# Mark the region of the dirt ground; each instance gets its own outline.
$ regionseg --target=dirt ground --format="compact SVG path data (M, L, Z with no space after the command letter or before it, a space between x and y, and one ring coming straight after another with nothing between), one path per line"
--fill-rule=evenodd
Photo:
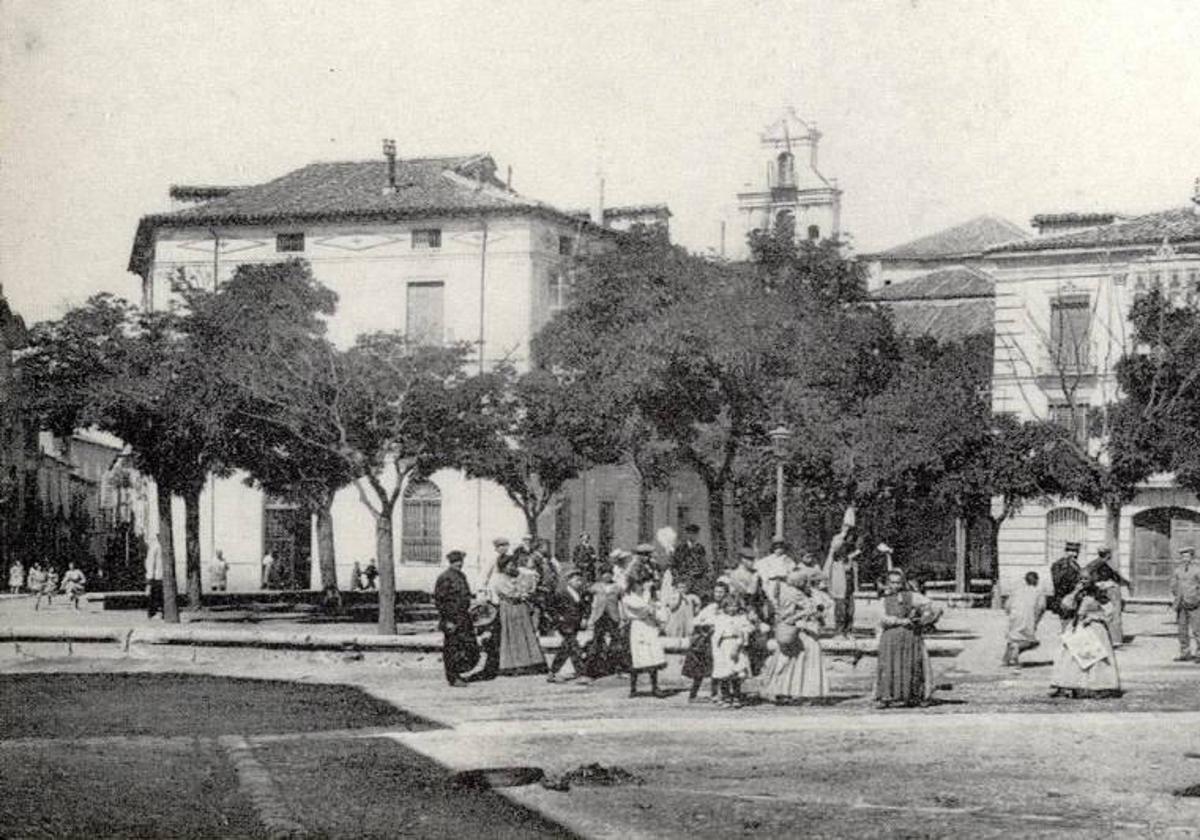
M1200 664L1171 662L1177 646L1165 610L1145 609L1126 615L1127 632L1136 637L1118 653L1125 693L1120 699L1073 701L1047 696L1057 621L1043 622L1043 644L1020 670L999 667L1004 617L986 609L950 613L942 625L967 637L963 655L935 661L942 703L930 709L878 712L870 701L873 659L828 663L835 697L821 706L782 708L767 704L732 710L687 702L675 663L663 680L673 697L627 699L627 682L615 676L590 685L547 685L541 677L509 678L453 690L444 684L437 654L385 661L258 651L121 657L11 655L0 661L3 672L217 673L357 686L381 700L449 728L420 731L384 727L288 742L259 727L245 739L272 781L283 811L310 836L453 836L498 836L475 833L499 809L445 811L438 796L454 771L530 765L554 775L591 762L620 766L638 777L639 784L549 790L536 784L500 790L514 836L528 836L663 837L1200 837L1200 798L1174 795L1200 782Z

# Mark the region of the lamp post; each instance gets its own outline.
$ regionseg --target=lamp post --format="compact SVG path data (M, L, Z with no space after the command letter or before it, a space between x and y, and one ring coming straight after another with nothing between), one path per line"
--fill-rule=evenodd
M781 541L784 537L784 505L785 499L784 476L784 464L787 453L787 445L793 434L787 426L781 425L768 432L774 454L776 458L776 496L775 529L774 539Z

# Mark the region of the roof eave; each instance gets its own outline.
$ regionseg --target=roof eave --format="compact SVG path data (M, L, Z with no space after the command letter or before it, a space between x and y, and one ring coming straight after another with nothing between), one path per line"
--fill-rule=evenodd
M299 213L217 214L152 214L142 217L139 221L127 270L146 279L150 269L155 235L160 228L183 228L219 225L260 225L368 221L398 221L427 218L511 215L540 217L572 225L598 236L619 237L621 232L602 227L587 219L578 218L544 205L527 204L523 205L499 205L492 207L469 207L391 208L355 211L324 211Z

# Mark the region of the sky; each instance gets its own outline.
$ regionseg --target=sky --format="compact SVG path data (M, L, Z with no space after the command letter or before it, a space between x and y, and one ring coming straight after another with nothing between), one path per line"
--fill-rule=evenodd
M789 2L533 2L509 3L169 0L107 1L0 0L0 280L11 305L31 322L53 317L101 289L136 299L138 281L125 270L138 217L167 209L171 183L244 184L266 181L312 161L378 158L381 138L395 137L400 157L489 151L523 194L570 209L590 206L602 171L609 204L667 202L675 240L699 252L718 246L721 219L732 219L736 193L763 168L757 134L790 106L822 129L821 170L843 188L843 226L858 251L878 250L988 212L1025 225L1034 213L1103 210L1136 213L1187 205L1200 163L1200 4L1192 2Z

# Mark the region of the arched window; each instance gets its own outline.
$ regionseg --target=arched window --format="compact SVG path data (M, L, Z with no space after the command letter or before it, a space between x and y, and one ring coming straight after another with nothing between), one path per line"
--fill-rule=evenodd
M814 242L820 239L820 228L816 225L809 225L807 229L807 235L809 240Z
M1080 557L1087 557L1086 541L1087 537L1088 517L1084 511L1076 508L1060 507L1049 511L1046 516L1046 559L1049 564L1062 555L1067 542L1079 542L1081 547Z
M795 187L795 178L794 157L790 152L784 151L779 154L777 158L777 186L782 187Z
M437 564L441 558L441 501L439 488L429 480L411 481L405 489L402 502L402 534L400 559L402 563Z

